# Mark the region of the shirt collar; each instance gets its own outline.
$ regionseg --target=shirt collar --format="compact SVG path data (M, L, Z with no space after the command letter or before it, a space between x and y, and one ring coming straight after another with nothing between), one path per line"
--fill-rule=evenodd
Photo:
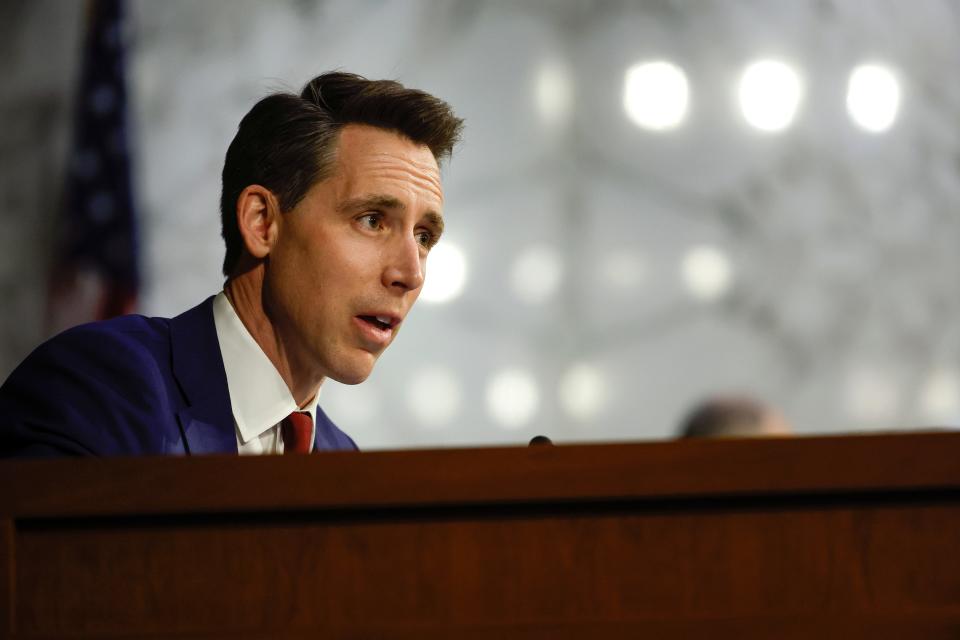
M224 365L233 414L241 440L245 443L258 437L296 410L309 412L315 423L319 391L306 407L299 409L286 384L272 363L243 324L226 295L222 290L213 300L213 313L216 330Z

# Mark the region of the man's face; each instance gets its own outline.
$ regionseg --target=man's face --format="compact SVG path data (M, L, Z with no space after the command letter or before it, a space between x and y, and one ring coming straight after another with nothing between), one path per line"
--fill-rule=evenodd
M414 143L396 133L366 125L346 125L341 132L332 175L314 185L295 208L280 216L276 241L267 258L263 303L276 332L279 346L297 376L329 377L346 384L357 384L368 377L377 358L391 342L420 292L424 279L427 254L442 232L442 191L438 166L429 148Z

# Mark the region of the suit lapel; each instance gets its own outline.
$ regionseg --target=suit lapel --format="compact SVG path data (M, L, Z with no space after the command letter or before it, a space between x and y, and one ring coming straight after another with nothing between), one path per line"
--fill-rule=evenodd
M173 373L188 404L176 414L189 454L237 453L236 435L225 372L213 317L213 296L199 305L172 319L170 324Z

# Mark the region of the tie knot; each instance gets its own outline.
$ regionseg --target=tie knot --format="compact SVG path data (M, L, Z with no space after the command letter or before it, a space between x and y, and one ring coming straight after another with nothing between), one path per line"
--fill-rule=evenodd
M312 435L313 423L310 414L305 412L294 412L282 421L281 426L282 434L284 445L284 453L309 453L312 448Z

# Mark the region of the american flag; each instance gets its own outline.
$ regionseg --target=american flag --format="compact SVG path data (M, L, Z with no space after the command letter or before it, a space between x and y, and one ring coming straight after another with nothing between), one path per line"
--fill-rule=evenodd
M53 332L84 322L132 312L136 304L139 281L137 224L132 195L130 157L128 146L127 97L125 78L125 36L122 0L91 0L88 6L87 27L81 78L76 96L73 139L67 170L63 209L59 218L48 295L48 328Z

